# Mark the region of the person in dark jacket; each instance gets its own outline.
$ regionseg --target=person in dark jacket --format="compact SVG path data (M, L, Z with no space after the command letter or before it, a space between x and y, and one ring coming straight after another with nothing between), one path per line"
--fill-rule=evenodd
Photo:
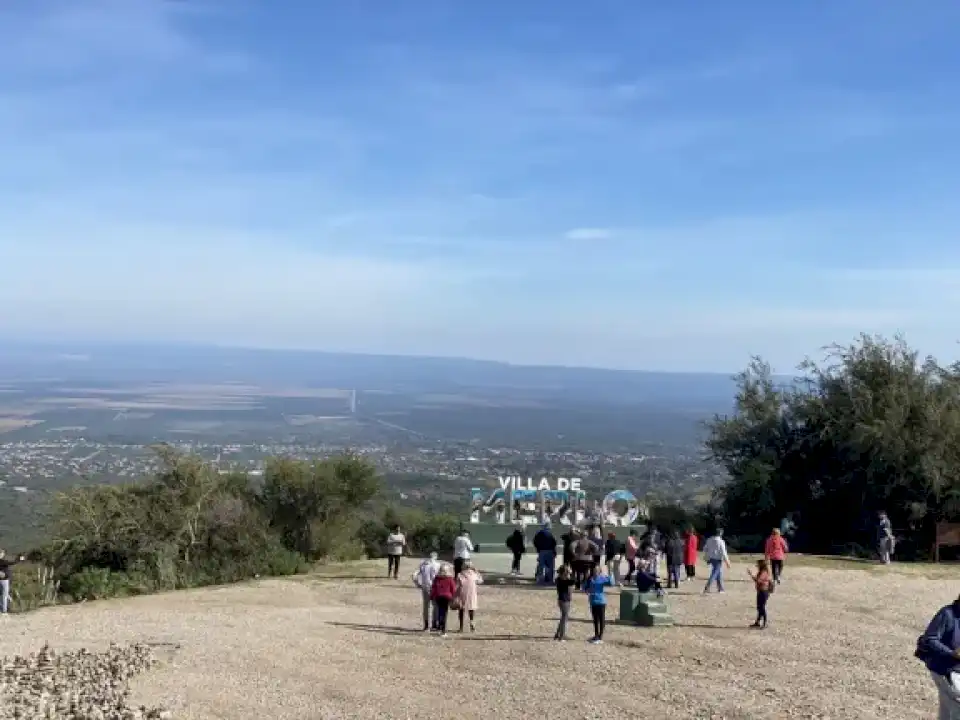
M931 675L939 693L939 719L946 720L960 717L960 620L960 596L952 604L941 608L931 621L922 636L918 639L916 656L924 662Z
M562 550L562 564L572 568L574 559L573 548L577 540L576 530L572 527L569 531L561 536Z
M505 543L508 549L512 552L513 556L511 571L511 575L519 575L521 558L525 551L525 547L526 543L523 531L518 528L510 535Z
M557 542L551 531L549 523L544 523L543 527L534 536L533 543L538 559L536 581L548 584L553 583L556 556Z
M680 579L680 569L683 565L684 553L684 544L678 533L674 531L667 536L664 546L664 554L667 565L668 574L667 577L667 588L678 588Z

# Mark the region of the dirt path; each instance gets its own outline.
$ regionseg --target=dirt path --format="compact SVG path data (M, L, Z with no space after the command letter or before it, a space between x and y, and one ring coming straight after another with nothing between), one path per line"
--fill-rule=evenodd
M933 717L936 697L925 671L911 656L916 636L934 611L957 595L959 583L912 574L789 567L786 583L771 599L771 628L764 632L745 629L752 620L752 591L743 566L734 566L726 595L700 596L701 584L685 585L669 599L672 613L682 626L663 630L610 626L606 644L592 647L583 642L590 635L585 598L576 597L572 641L559 645L550 641L556 622L553 591L493 583L482 587L477 635L453 635L445 640L417 633L419 596L408 582L334 580L309 577L51 609L5 619L4 654L34 651L46 641L59 648L102 647L111 642L154 642L165 664L134 682L135 697L147 703L165 703L177 718L247 720L302 718L489 718L501 713L543 714L563 711L568 718L611 718L653 714L674 719L892 718L909 720ZM616 597L609 610L616 615Z

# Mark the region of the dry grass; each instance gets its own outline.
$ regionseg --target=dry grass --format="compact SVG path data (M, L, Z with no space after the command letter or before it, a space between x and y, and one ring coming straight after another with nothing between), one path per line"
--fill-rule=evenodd
M491 583L482 588L477 633L443 639L418 633L419 595L409 582L376 579L381 563L326 567L307 577L44 610L6 619L4 652L36 651L46 640L62 649L103 647L111 640L121 643L146 642L173 648L163 666L133 681L134 701L170 706L176 718L276 718L487 718L507 714L522 716L556 714L569 718L665 717L676 719L922 719L935 715L935 692L924 670L912 656L915 638L936 608L957 596L957 585L938 570L811 566L807 561L790 558L785 583L770 601L771 627L763 632L745 628L753 619L753 595L742 560L733 567L726 595L700 596L700 584L685 584L668 601L680 627L659 629L611 626L604 646L587 646L586 602L577 596L571 642L551 643L555 614L553 591ZM405 574L413 570L414 561L405 561Z

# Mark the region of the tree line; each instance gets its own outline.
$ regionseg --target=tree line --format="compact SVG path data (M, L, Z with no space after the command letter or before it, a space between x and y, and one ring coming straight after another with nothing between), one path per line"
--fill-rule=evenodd
M20 572L14 585L15 606L25 609L48 603L97 599L232 582L262 576L301 573L319 560L350 560L380 553L390 527L403 522L412 548L424 552L451 546L459 525L453 517L398 510L381 502L382 477L368 461L349 454L314 462L280 458L268 460L261 480L242 472L225 472L197 457L179 454L168 446L157 446L162 469L154 477L124 485L92 485L73 488L55 495L46 524L48 540L28 555L35 567Z
M850 345L829 347L824 362L804 361L796 378L778 379L769 364L756 357L737 378L736 409L732 415L715 417L709 424L706 445L710 458L724 466L730 481L718 488L707 512L746 548L751 549L787 516L797 524L795 547L814 553L868 554L875 545L876 517L880 510L888 513L898 537L898 557L929 558L937 521L960 521L960 362L945 366L932 357L921 358L900 336L892 340L864 335Z

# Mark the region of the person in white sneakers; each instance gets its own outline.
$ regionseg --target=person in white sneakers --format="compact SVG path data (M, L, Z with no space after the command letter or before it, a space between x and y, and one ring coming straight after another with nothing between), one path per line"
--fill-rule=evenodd
M422 597L422 616L424 632L437 629L437 617L435 604L431 598L431 592L434 580L440 568L437 552L432 552L428 558L423 560L418 569L413 575L413 582L420 589Z
M719 593L724 592L723 583L723 567L730 568L730 564L726 546L723 536L723 529L718 528L713 536L706 541L703 552L705 559L710 567L710 573L703 593L706 594L710 592L711 585L716 582Z
M454 546L454 561L453 576L455 577L461 573L464 567L465 561L471 560L474 547L468 532L462 529L460 533L455 539Z

